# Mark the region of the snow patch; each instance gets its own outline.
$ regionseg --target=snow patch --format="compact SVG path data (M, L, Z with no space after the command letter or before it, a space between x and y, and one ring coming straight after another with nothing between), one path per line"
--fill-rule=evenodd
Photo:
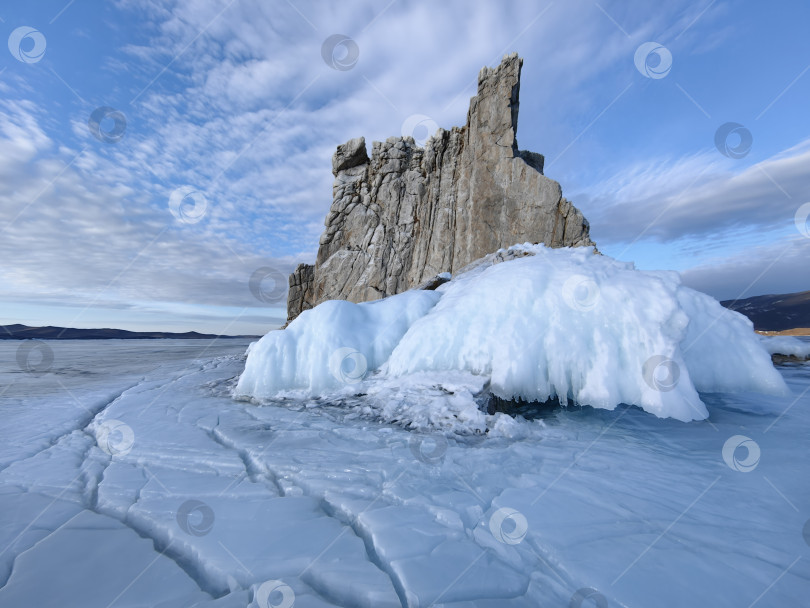
M798 338L790 336L760 336L761 343L767 352L774 355L792 356L801 359L810 359L810 341L804 341Z

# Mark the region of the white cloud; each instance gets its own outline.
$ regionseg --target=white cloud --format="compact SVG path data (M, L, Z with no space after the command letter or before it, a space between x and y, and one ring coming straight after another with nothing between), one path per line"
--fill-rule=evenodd
M597 242L622 243L642 238L668 242L689 237L718 238L726 233L745 228L769 232L790 227L798 207L810 199L810 139L792 148L738 172L734 172L734 162L723 157L716 150L676 160L659 159L631 167L576 198L587 211Z
M530 100L522 122L537 105L561 114L594 102L576 90L609 66L626 64L636 43L622 34L592 3L540 4L529 2L494 5L482 2L473 7L459 0L446 3L340 4L313 2L278 3L210 1L157 3L128 0L120 5L158 24L147 44L127 47L137 63L150 62L154 72L143 74L139 93L170 62L169 68L126 110L138 127L112 152L115 163L145 182L158 181L169 191L180 184L193 184L213 200L211 227L227 231L240 227L248 240L283 244L285 253L311 252L316 245L321 223L331 201L330 158L336 144L360 135L379 140L398 134L402 123L412 113L428 114L443 128L463 123L480 66L496 64L504 52L518 50L529 59L531 76L524 79L523 101ZM345 72L332 70L321 58L321 43L336 31L354 37L361 51L356 68ZM638 38L672 23L680 27L693 12L674 5L643 20L638 19L643 3L634 3L629 12L637 23L627 26ZM524 126L520 142L531 143L535 135ZM305 228L292 233L280 228L297 224Z
M268 259L243 246L229 234L220 234L207 225L185 225L177 221L165 206L154 208L147 193L119 181L121 168L89 149L77 154L73 150L54 157L52 142L44 135L34 116L19 105L0 114L0 150L12 156L0 160L0 166L12 168L0 182L0 258L7 261L0 269L5 302L56 301L66 305L116 309L137 301L159 303L179 315L183 303L198 307L245 307L264 310L277 319L284 302L269 306L253 297L248 284L252 273L261 266L273 266L286 275L299 260L290 255Z
M525 58L520 140L522 147L543 152L531 127L537 115L575 134L584 126L563 118L571 114L593 117L590 109L608 102L626 84L618 81L596 93L605 100L582 93L587 83L615 66L632 66L632 53L639 42L659 32L682 29L703 9L684 2L671 3L651 16L642 1L604 6L631 35L627 38L592 2L476 4L460 0L445 2L270 3L221 0L120 0L117 4L129 26L137 28L140 44L125 47L125 57L111 55L101 75L114 81L112 89L128 92L134 103L120 106L128 121L125 138L116 145L101 144L88 133L84 106L71 117L72 141L61 141L52 127L62 109L19 99L6 104L0 113L0 220L5 225L22 211L0 244L0 254L14 262L0 270L9 300L52 299L74 305L90 302L113 309L135 301L150 302L170 316L184 314L181 305L259 307L245 286L252 269L268 262L288 272L297 261L312 261L331 197L330 157L336 145L361 134L369 141L397 135L406 116L422 112L445 128L463 123L480 67L497 63L502 53L518 50ZM639 212L618 202L613 217L591 218L597 237L603 231L619 239L654 211L661 166L631 171L634 183L604 185L639 205ZM203 223L179 226L168 212L167 201L174 188L188 184L204 192L210 206ZM355 38L361 51L356 68L345 72L332 70L321 58L321 43L334 32ZM693 210L675 205L670 235L692 225ZM680 161L665 177L681 182L702 163L702 159ZM14 90L32 98L37 92L22 80Z

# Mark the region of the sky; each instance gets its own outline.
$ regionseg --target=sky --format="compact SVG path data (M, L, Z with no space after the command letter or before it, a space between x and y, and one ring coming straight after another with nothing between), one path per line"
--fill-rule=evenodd
M361 134L369 142L410 133L413 124L463 125L481 66L496 66L504 54L517 51L523 58L518 136L520 148L545 154L545 174L561 183L564 195L585 213L600 251L641 268L678 270L686 284L721 299L810 290L810 39L808 2L636 1L425 1L173 0L41 0L0 5L0 28L9 45L0 49L0 323L261 335L285 321L286 276L300 262L313 262L331 199L331 157L337 145Z

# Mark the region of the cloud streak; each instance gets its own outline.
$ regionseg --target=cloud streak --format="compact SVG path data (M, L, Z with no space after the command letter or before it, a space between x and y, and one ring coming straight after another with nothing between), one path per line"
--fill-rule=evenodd
M716 150L673 161L659 160L631 167L618 176L598 185L582 197L586 207L593 208L591 215L597 238L610 243L623 243L642 238L670 241L685 238L715 235L745 227L769 231L790 226L799 206L810 198L810 139L772 158L755 164L739 172L734 172L732 162L719 159Z

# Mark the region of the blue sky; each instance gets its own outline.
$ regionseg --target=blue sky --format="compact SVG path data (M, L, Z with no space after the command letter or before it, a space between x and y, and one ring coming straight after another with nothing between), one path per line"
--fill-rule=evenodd
M721 299L810 289L810 243L800 210L810 199L810 48L810 6L805 2L465 2L324 2L239 0L76 2L43 0L0 7L0 28L10 44L0 55L0 322L261 334L283 321L285 301L272 282L302 262L312 262L331 198L330 158L337 144L363 134L369 142L400 134L409 116L422 113L444 128L463 124L479 69L516 50L524 59L518 139L521 147L546 155L546 171L588 218L600 250L646 269L678 269L687 283ZM336 71L322 57L322 43L335 33L351 37L360 53L354 66ZM639 65L660 78L647 77L635 63L637 49L652 41L672 57L669 70L652 55ZM725 156L714 142L719 128L731 122L741 125L723 140L732 152L749 133L751 148ZM94 136L89 120L98 108L104 118Z

